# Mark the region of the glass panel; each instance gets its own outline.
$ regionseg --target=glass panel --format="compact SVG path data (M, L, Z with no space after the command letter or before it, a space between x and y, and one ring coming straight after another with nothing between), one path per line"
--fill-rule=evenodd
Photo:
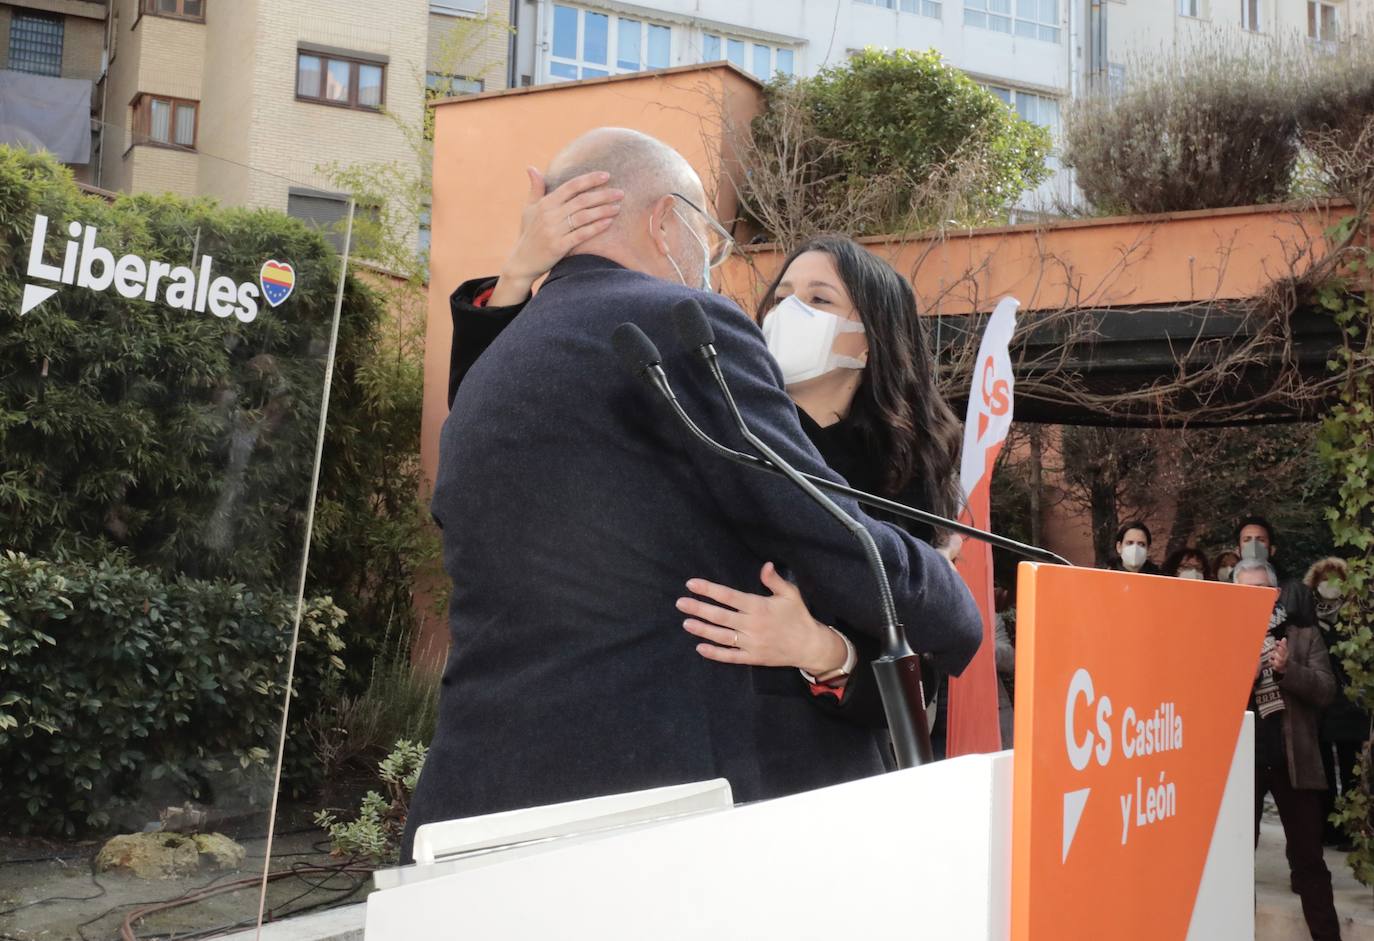
M320 93L320 84L321 62L320 58L315 56L299 55L298 62L297 94L306 97L318 97Z
M1034 20L1037 14L1038 0L1017 0L1016 7L1016 13L1019 18Z
M584 61L603 64L607 63L609 26L609 15L584 11L582 57Z
M1316 3L1309 1L1307 7L1307 12L1308 34L1310 38L1319 38L1317 19Z
M642 29L642 23L637 20L619 18L617 29L617 68L629 71L635 71L639 69L642 63L640 52Z
M184 0L184 12L187 16L198 17L203 16L203 0Z
M999 16L989 15L988 19L989 23L989 28L993 30L1010 34L1011 32L1011 22L1010 18Z
M965 25L973 26L983 28L987 28L987 15L981 12L965 9L964 14L964 19Z
M159 0L158 5L158 12L176 14L178 5L177 0Z
M760 79L765 81L770 78L769 68L771 59L771 47L755 43L753 47L752 70L753 74Z
M1012 11L1011 0L988 0L988 11L995 13L1003 13L1010 14Z
M193 105L179 104L176 107L175 134L175 143L181 146L192 147L195 142L195 124L196 110Z
M987 90L1006 104L1012 105L1012 97L1010 89L994 86L987 86Z
M1057 0L1040 0L1040 22L1051 25L1058 25L1059 21L1058 4Z
M788 76L795 76L794 65L794 51L789 49L779 49L777 52L777 70L782 73Z
M647 65L651 68L665 68L669 66L671 61L671 28L662 26L650 25L648 29L648 48Z
M577 44L578 12L575 8L559 5L554 5L552 54L557 57L569 59L577 59Z
M938 19L942 19L942 10L941 3L936 0L922 0L922 13L926 16Z
M605 70L587 67L584 67L581 71L582 78L594 78L607 77L609 73Z
M71 226L82 229L82 262L70 284L37 276L57 292L6 324L0 351L0 411L7 419L0 461L0 858L0 938L115 940L134 907L243 879L253 887L149 916L133 928L137 938L201 938L254 928L260 920L257 882L270 867L267 906L276 918L362 896L335 877L320 891L296 867L331 867L326 833L309 825L316 810L339 806L352 821L362 793L320 791L326 775L310 724L336 713L346 676L331 656L368 671L366 614L337 566L355 553L322 527L315 535L308 593L297 623L310 511L341 265L339 250L287 216L288 187L319 191L329 178L287 180L272 150L224 162L213 154L136 148L128 157L157 203L112 205L55 174L20 174L17 160L0 167L0 191L30 196L0 204L0 258L27 258L33 241L45 265L61 267ZM337 351L341 362L380 363L383 321L395 311L350 277ZM342 478L334 444L317 500L370 529L368 500L370 473ZM363 388L342 369L335 374L328 435L380 414L361 407ZM165 140L185 139L189 106L148 98L143 120ZM295 652L295 685L272 858L267 845L291 655ZM348 155L337 142L318 140L318 162ZM103 131L123 140L124 113ZM140 856L151 861L139 879L128 864ZM192 834L218 834L201 848ZM81 342L53 343L67 333Z
M1041 26L1039 30L1039 38L1043 41L1057 43L1060 41L1060 29L1055 27Z
M382 103L383 70L381 66L371 65L358 65L358 104L367 107L380 107Z
M727 55L728 61L742 69L746 69L746 46L743 41L732 39L727 40Z
M717 61L721 59L721 41L719 36L709 35L704 36L702 61L709 62Z
M166 143L170 141L170 129L171 107L169 102L159 99L150 99L150 124L149 137L153 140Z
M964 6L966 10L980 10L985 11L987 8L987 0L965 0Z
M1037 37L1037 26L1034 22L1018 19L1015 24L1015 31L1016 35L1032 38Z
M576 79L578 76L576 66L567 63L551 62L549 66L550 74L555 77L567 79Z
M349 94L352 64L345 61L327 60L327 69L325 81L324 97L330 101L348 102Z

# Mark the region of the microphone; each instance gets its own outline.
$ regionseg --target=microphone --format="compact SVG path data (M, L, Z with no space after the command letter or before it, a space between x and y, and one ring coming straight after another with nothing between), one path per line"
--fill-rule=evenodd
M824 489L850 497L865 505L909 519L976 539L1026 558L1072 567L1072 562L1049 550L1024 543L879 496L808 474L802 475ZM724 395L738 426L742 419L718 366L713 330L698 301L689 297L674 307L672 315L682 348L697 351L707 363ZM748 455L739 456L758 460Z
M748 428L727 389L727 400L742 435L777 470L845 527L860 543L877 582L885 629L882 655L873 664L899 768L910 768L934 760L922 694L919 656L912 651L898 618L884 564L872 536L865 527L822 493L817 486L789 464ZM692 433L718 453L724 451L686 415L668 383L657 348L636 324L623 323L613 332L612 346L629 371L650 381ZM750 465L767 470L762 461Z

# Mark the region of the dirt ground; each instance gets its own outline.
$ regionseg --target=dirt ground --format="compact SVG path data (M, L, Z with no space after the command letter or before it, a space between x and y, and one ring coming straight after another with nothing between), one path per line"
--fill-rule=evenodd
M46 842L0 839L0 941L118 941L124 918L143 906L179 899L190 893L251 879L244 887L205 897L186 905L149 914L133 925L134 937L140 940L177 938L182 941L224 932L235 926L252 927L257 912L265 842L261 835L228 833L244 845L248 856L238 870L170 880L143 880L120 873L94 873L92 862L101 842L55 844ZM371 878L357 866L345 872L345 862L328 856L325 834L296 820L295 832L279 832L274 846L272 872L290 874L269 882L266 907L271 917L280 918L330 906L361 901L371 889ZM308 866L332 867L332 872L305 871Z

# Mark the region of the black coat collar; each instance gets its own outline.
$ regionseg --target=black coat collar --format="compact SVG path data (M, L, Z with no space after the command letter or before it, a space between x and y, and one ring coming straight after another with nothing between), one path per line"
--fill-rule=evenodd
M566 257L557 263L549 272L545 284L551 283L564 277L597 270L624 269L623 265L602 256L591 254L578 254Z

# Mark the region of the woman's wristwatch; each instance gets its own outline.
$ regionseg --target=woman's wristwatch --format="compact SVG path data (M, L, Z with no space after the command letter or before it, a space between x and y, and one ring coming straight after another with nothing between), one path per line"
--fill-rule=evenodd
M857 664L857 651L852 642L841 632L830 625L825 626L838 636L844 644L846 651L846 656L842 665L818 676L814 676L803 669L798 668L803 677L812 685L832 685L852 674Z

